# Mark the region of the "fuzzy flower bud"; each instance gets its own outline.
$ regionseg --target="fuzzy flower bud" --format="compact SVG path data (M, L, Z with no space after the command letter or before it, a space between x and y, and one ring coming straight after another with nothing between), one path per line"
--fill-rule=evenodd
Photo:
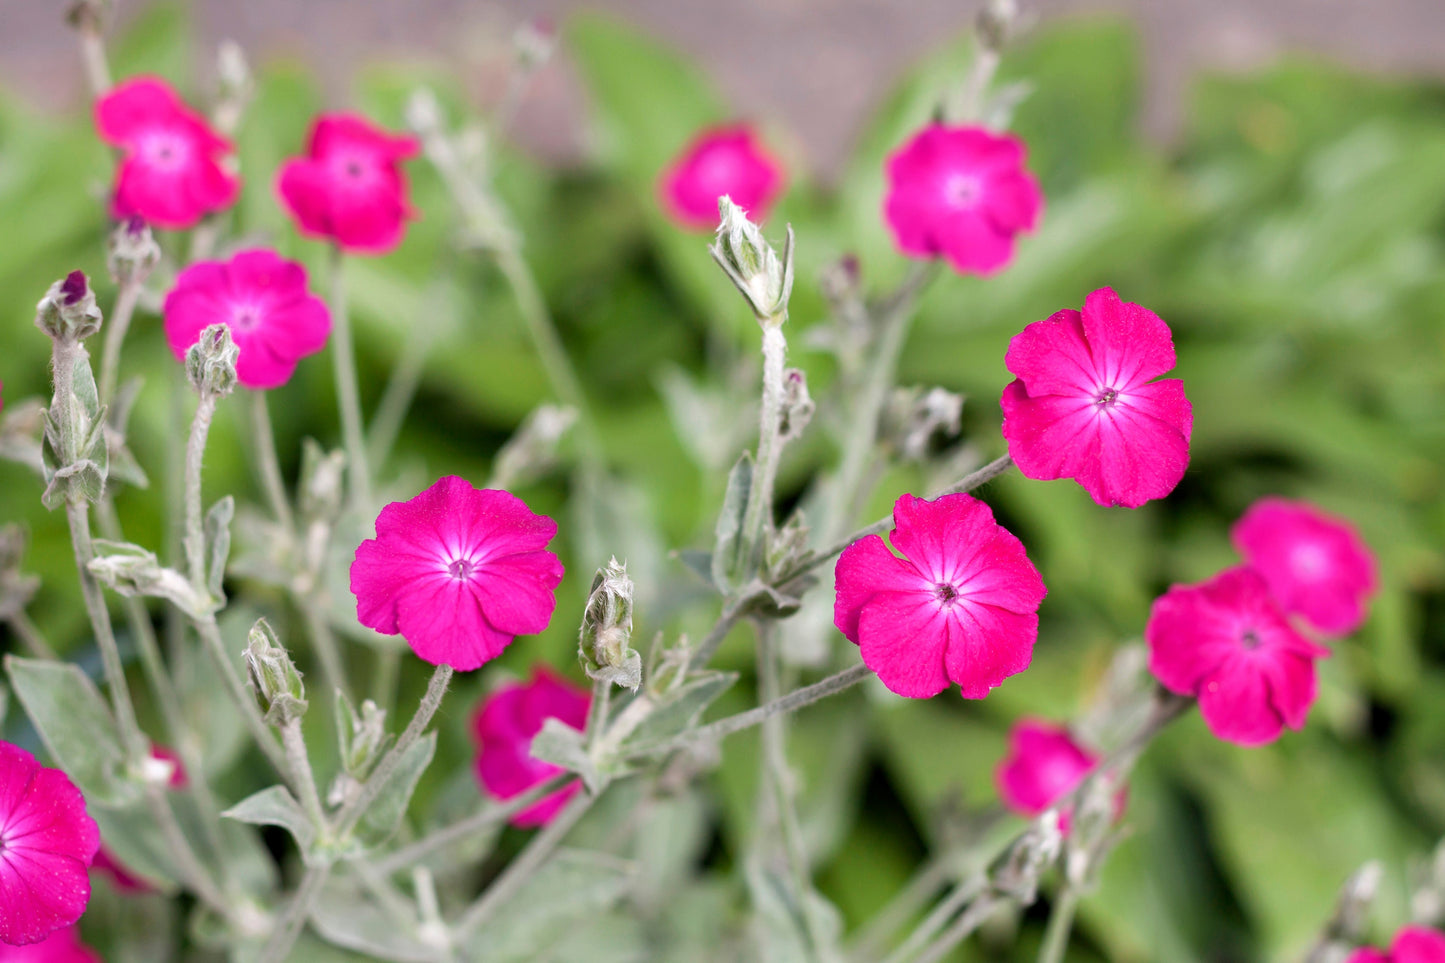
M309 521L332 521L340 514L344 491L345 453L340 450L328 452L312 439L308 438L303 441L300 481L298 488L300 514Z
M149 226L143 218L134 215L121 221L112 231L108 239L107 250L107 267L113 279L119 284L142 284L160 259L161 252Z
M0 622L12 618L26 607L40 585L37 577L23 575L20 569L26 543L25 531L18 524L0 525Z
M548 19L539 17L528 21L518 27L512 36L512 45L518 68L527 73L534 72L549 61L556 48L557 38L555 26Z
M52 285L37 306L36 325L54 340L72 342L82 341L99 331L102 321L102 315L83 271L76 270Z
M997 52L1003 48L1018 17L1018 7L1017 0L989 0L977 16L976 31L981 45L988 51Z
M236 368L240 350L233 341L229 327L224 324L214 324L202 331L198 341L187 350L185 362L187 377L193 387L201 394L221 398L231 393L237 382Z
M590 679L610 682L634 690L641 684L641 655L629 646L632 628L634 585L627 573L625 564L619 563L614 556L605 567L597 571L586 606L579 635L579 659Z
M921 461L927 456L934 437L941 434L946 437L958 435L964 398L939 386L926 390L916 387L895 389L884 413L883 438L904 460Z
M404 109L404 116L407 127L418 134L425 135L437 132L442 127L442 111L435 94L429 87L418 87L409 96Z
M253 74L242 47L234 41L226 40L219 45L217 53L217 73L220 97L224 100L249 100L254 87Z
M815 410L815 404L810 396L804 373L797 368L790 368L785 371L783 397L780 414L779 435L781 440L785 442L798 438L810 422Z
M781 259L763 236L758 226L748 219L746 212L724 194L719 200L720 221L714 245L710 249L714 259L748 300L757 318L766 326L780 326L786 318L788 302L793 284L793 232L789 225L784 252Z
M386 712L370 699L362 701L359 714L346 696L338 691L336 705L336 718L341 762L346 772L357 779L364 779L391 740L385 726Z
M286 650L282 647L265 619L259 619L250 632L244 656L250 684L257 697L268 723L280 727L301 719L307 708L304 686L300 675Z

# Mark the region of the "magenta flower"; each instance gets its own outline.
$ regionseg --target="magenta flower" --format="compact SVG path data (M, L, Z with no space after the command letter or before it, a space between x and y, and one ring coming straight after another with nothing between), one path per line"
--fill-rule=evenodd
M547 627L555 605L554 592L565 571L558 557L544 548L558 531L553 519L532 513L520 499L505 491L475 489L462 478L447 475L411 500L389 504L376 519L376 538L361 542L349 573L360 622L384 634L401 634L420 658L432 664L447 664L458 670L471 670L498 656L516 635L541 633Z
M1249 566L1261 574L1281 608L1289 613L1300 615L1318 631L1339 636L1353 631L1365 620L1365 601L1378 588L1375 557L1352 525L1307 503L1269 496L1256 502L1232 528L1231 538Z
M935 123L923 129L886 160L888 186L883 212L901 252L919 259L943 255L959 273L994 274L1013 260L1015 235L1037 228L1044 201L1036 181L1023 167L1027 148L1019 138L1006 133L999 134L977 126L951 127Z
M122 155L112 194L112 215L118 218L137 216L158 227L177 229L193 227L204 215L229 207L239 195L240 181L219 160L232 151L231 143L212 130L202 116L188 107L163 79L143 76L121 82L100 98L95 104L95 121L102 140L119 149Z
M1175 355L1169 328L1158 316L1138 305L1121 301L1111 288L1102 288L1087 296L1082 311L1063 310L1042 321L1031 323L1011 340L1005 364L1017 377L1002 393L1003 429L1010 455L1026 477L1043 480L1074 478L1101 505L1135 507L1170 493L1181 480L1188 463L1192 410L1179 379L1150 381L1174 367Z
M175 356L183 362L188 349L197 342L203 329L215 323L226 323L239 350L236 375L243 385L258 389L276 388L289 380L299 359L322 350L331 330L330 312L322 300L308 292L305 268L268 250L240 251L228 261L198 262L183 270L165 300L163 312L167 340Z
M1408 926L1398 931L1388 952L1369 947L1360 948L1348 957L1346 963L1445 963L1445 935L1438 931L1420 926Z
M1154 602L1144 633L1150 650L1150 669L1162 685L1175 693L1197 697L1203 719L1217 738L1247 746L1261 745L1277 738L1284 726L1301 729L1317 692L1314 661L1330 653L1299 634L1276 605L1262 576L1248 568L1236 566L1199 585L1176 585Z
M330 240L351 253L386 254L401 242L405 221L415 216L409 203L407 181L400 162L418 154L419 142L412 136L391 134L356 114L329 114L318 117L310 132L307 156L288 160L278 173L277 188L281 202L295 220L302 235Z
M55 931L38 942L22 946L12 946L0 943L0 963L102 963L102 959L98 953L81 942L77 928L72 925Z
M741 125L702 131L660 176L659 193L665 210L684 227L695 230L712 230L719 220L718 201L726 194L756 222L764 221L782 187L783 177L781 166L759 142L751 128Z
M893 693L912 698L929 698L956 682L965 698L982 698L1006 678L1027 669L1037 635L1037 608L1047 592L1037 571L1027 557L1022 542L995 522L989 506L967 494L950 494L931 501L905 494L895 502L892 544L904 557L894 556L880 536L872 535L854 542L840 556L835 569L835 625L850 640L859 645L863 660Z
M555 718L577 731L584 730L591 701L589 691L575 686L545 668L535 668L529 683L515 682L504 685L489 696L474 715L472 726L478 749L476 771L483 788L493 799L508 800L564 771L561 767L532 758L530 744L548 718ZM581 788L581 782L574 781L515 814L510 820L515 826L532 827L547 824Z
M0 742L0 944L23 945L39 942L55 930L72 925L84 913L91 892L87 871L99 846L98 828L86 811L82 795L61 770L42 767L30 753L12 743Z
M1041 814L1078 787L1099 762L1098 757L1075 742L1067 728L1034 719L1024 719L1015 724L1009 736L1009 753L996 768L995 781L1000 797L1007 808L1021 815L1031 817ZM1067 835L1071 807L1061 813L1061 826ZM1120 810L1124 798L1120 795Z

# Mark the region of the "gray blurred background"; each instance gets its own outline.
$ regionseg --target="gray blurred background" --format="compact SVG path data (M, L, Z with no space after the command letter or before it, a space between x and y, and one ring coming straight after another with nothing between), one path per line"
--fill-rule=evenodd
M348 75L358 63L382 58L440 60L466 71L479 89L494 79L498 48L518 21L540 15L558 23L577 7L608 11L668 40L696 58L715 80L739 116L768 118L797 136L793 149L824 177L835 170L864 118L908 63L968 26L979 3L966 0L514 0L199 0L192 4L203 41L235 38L257 59L280 56L303 58L323 73L334 101L345 104ZM1112 13L1129 16L1141 32L1151 79L1144 115L1149 134L1167 139L1178 123L1190 76L1202 68L1244 69L1285 52L1315 52L1367 70L1445 76L1445 0L1022 0L1022 6L1038 20ZM48 109L78 104L79 76L72 41L63 23L66 0L0 0L0 82ZM580 97L564 63L545 72L526 98L518 134L524 144L556 160L576 155ZM141 0L117 0L121 23L145 5Z

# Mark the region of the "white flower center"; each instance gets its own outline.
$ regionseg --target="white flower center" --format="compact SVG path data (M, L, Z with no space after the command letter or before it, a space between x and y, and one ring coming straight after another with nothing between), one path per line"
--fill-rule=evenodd
M466 580L470 579L477 569L477 565L470 559L463 559L452 560L447 567L448 574L454 579L461 580Z
M145 138L140 147L140 152L145 159L154 166L167 170L173 170L185 165L189 158L190 150L188 142L183 138L171 132L158 131Z
M975 206L982 196L981 184L978 178L968 174L957 173L949 175L944 184L944 194L947 201L950 205L959 208L969 208Z
M1328 568L1328 556L1321 546L1313 543L1303 543L1292 550L1289 557L1289 565L1297 576L1307 579L1313 579L1324 575Z
M261 311L253 305L237 305L233 311L230 323L232 329L243 332L251 332L260 326L263 316Z

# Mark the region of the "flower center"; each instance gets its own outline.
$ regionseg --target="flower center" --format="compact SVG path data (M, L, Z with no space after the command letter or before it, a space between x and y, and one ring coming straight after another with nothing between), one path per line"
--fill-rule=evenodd
M939 601L946 605L953 603L959 598L959 593L955 586L949 583L937 583L934 587L934 594Z
M158 167L169 170L183 166L188 153L184 141L173 133L162 132L151 135L144 143L141 149L143 154L149 162Z
M1119 395L1119 391L1112 387L1108 387L1101 390L1095 399L1095 404L1101 408L1107 408L1112 406L1116 401Z
M1306 579L1313 579L1322 576L1328 568L1328 562L1325 551L1318 545L1310 543L1305 543L1296 547L1290 554L1290 565L1298 577Z
M1261 645L1263 641L1257 631L1252 628L1248 628L1243 633L1241 637L1241 643L1246 650L1252 651L1258 649Z
M364 168L360 162L354 159L346 162L344 166L345 175L354 180L360 179L365 173Z
M944 186L944 194L949 204L956 207L965 208L974 206L979 200L981 196L981 185L976 177L965 174L953 174L946 179Z
M260 326L262 319L262 314L255 306L245 305L236 308L233 312L231 320L231 327L237 331L250 332Z
M476 570L476 565L469 559L458 559L449 563L447 570L449 575L453 578L459 580L468 580Z

